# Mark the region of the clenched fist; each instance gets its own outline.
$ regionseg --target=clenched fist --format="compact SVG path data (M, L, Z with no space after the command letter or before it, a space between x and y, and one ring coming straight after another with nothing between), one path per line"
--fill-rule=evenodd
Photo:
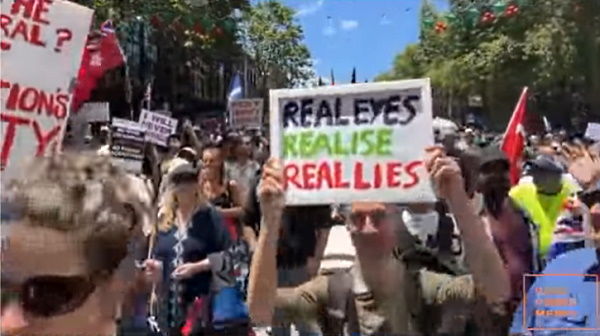
M283 183L283 168L279 160L271 157L264 166L263 168L261 180L258 186L258 196L261 208L262 216L267 217L273 215L279 217L281 214L285 206L285 197Z
M431 177L434 189L438 197L448 200L452 198L453 194L458 191L464 192L464 182L462 177L461 170L456 159L451 157L448 157L443 149L438 146L434 146L425 150L430 156L426 163L426 167Z

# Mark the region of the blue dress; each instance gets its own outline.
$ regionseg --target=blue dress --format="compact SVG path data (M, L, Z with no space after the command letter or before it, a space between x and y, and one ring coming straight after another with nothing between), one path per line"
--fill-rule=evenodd
M192 216L186 230L181 231L175 226L168 231L161 232L157 234L155 247L152 253L155 259L162 261L163 267L162 285L160 296L161 303L158 315L159 323L162 330L179 330L185 321L187 309L193 302L195 298L208 295L211 283L211 272L198 274L189 279L178 281L172 279L171 275L177 266L185 263L201 261L210 254L226 250L232 243L229 234L221 216L212 206L197 209Z

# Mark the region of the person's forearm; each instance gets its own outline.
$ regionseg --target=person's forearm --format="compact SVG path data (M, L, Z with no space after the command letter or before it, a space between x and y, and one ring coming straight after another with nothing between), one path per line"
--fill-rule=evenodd
M246 242L249 246L250 252L254 252L255 248L256 250L257 240L256 233L254 229L248 226L244 225L242 227L242 231L243 237Z
M220 210L222 215L225 217L239 219L242 214L242 207L238 206L236 207L234 207L225 209L221 208Z
M209 258L206 258L202 260L194 263L196 271L196 273L201 273L207 271L211 269L211 264Z
M476 284L481 287L488 301L493 302L505 302L509 300L511 295L509 275L494 244L484 229L484 224L481 218L471 209L469 200L464 190L457 190L448 202L451 211L455 218L465 249L465 256L466 262Z
M252 260L250 271L250 275L248 297L248 304L250 316L253 324L260 326L270 324L272 319L278 285L276 259L277 245L279 230L269 229L278 227L266 222L269 221L281 221L281 214L277 215L271 215L263 218L257 245Z

